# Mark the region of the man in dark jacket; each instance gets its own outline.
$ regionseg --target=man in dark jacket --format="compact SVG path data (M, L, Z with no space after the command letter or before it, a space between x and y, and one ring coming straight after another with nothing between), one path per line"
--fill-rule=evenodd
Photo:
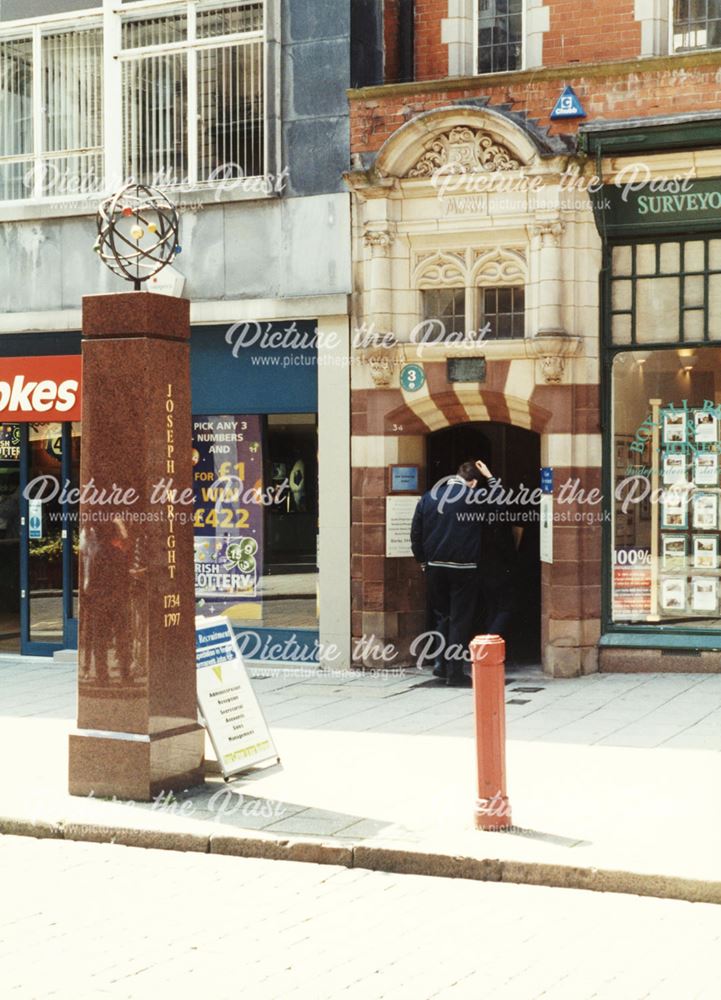
M420 499L414 515L411 531L411 544L414 557L425 568L430 603L439 629L445 640L443 662L433 671L450 686L471 686L463 668L469 657L468 646L474 633L479 583L478 567L480 552L484 494L496 484L484 462L469 462L462 463L456 475L440 481ZM478 489L481 477L486 491Z

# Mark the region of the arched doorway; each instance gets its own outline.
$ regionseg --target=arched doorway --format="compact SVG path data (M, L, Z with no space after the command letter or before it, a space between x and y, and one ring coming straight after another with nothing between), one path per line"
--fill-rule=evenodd
M517 492L522 485L533 491L539 486L540 470L540 436L532 431L498 422L470 422L447 427L427 435L427 489L444 476L455 473L461 463L470 459L482 459L489 467L493 474L501 479L505 487ZM513 507L514 524L523 528L518 548L519 563L516 612L509 636L507 662L519 665L535 665L541 663L541 572L540 567L538 506L526 504Z

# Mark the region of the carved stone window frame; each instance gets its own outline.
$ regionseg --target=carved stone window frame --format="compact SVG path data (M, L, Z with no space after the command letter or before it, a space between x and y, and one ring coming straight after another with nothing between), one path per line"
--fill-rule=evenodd
M528 291L528 251L524 248L514 247L468 247L458 250L416 251L413 275L413 286L416 292L416 313L419 324L424 318L423 290L449 288L461 288L465 290L466 340L479 340L482 302L482 289L488 287L523 287ZM526 312L524 336L528 337L528 317ZM494 342L501 341L494 337Z

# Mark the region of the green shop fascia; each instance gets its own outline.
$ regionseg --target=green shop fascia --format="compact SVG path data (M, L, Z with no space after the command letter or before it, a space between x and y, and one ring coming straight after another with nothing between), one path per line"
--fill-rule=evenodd
M686 651L721 650L721 176L693 178L691 151L721 147L721 113L612 123L590 123L582 127L579 146L596 161L596 175L608 181L591 195L596 224L602 239L602 268L600 282L601 387L603 442L603 490L607 513L604 519L601 646ZM606 157L623 158L624 171L609 184ZM652 168L655 156L663 156L664 171ZM665 173L674 161L677 151L678 171ZM638 170L628 167L637 159Z

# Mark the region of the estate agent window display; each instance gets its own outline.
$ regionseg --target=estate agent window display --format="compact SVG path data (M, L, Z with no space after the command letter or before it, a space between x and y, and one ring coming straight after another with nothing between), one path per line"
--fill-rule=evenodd
M658 239L609 248L606 288L606 356L610 378L611 472L611 550L610 622L617 626L638 626L721 632L721 324L721 238Z

